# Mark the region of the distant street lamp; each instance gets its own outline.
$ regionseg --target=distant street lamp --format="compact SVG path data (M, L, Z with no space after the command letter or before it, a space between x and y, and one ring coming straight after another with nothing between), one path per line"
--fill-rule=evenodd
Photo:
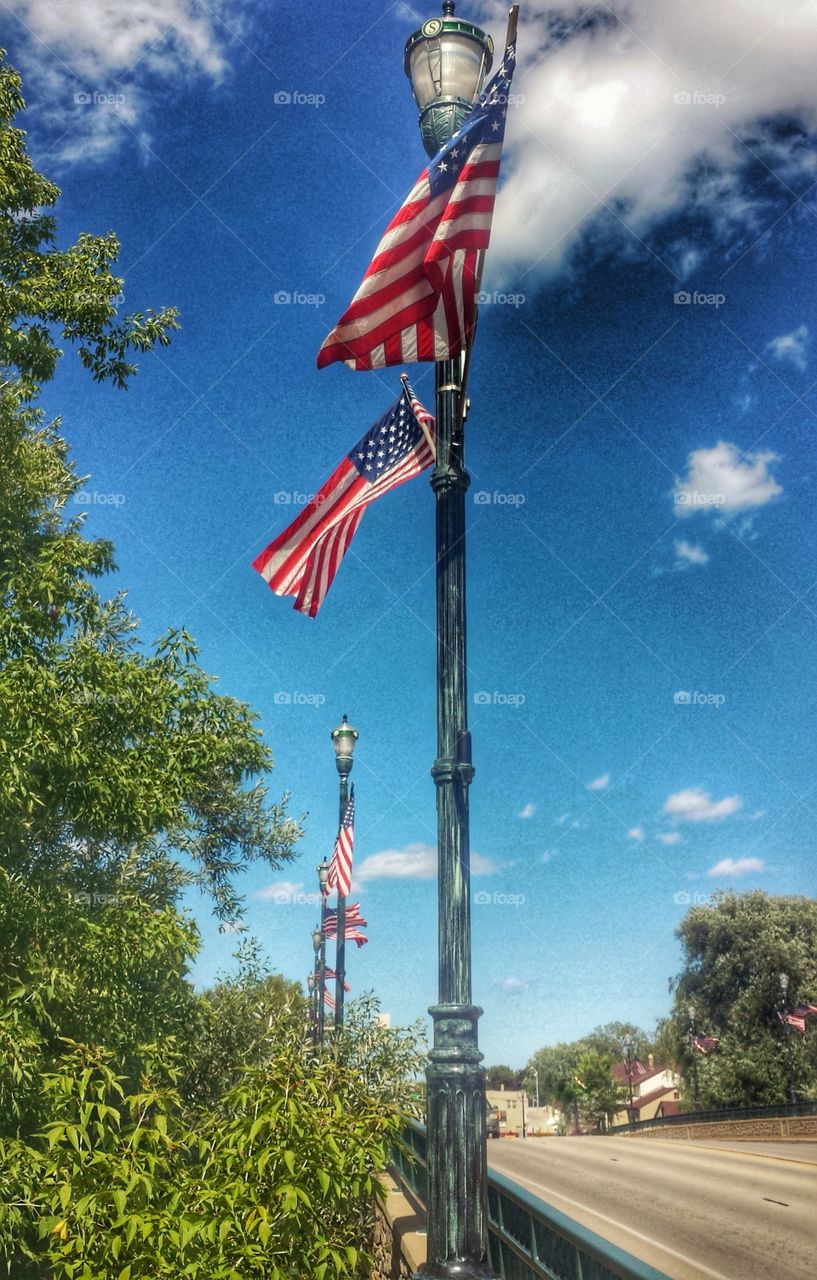
M692 1057L693 1081L693 1094L694 1108L697 1112L699 1108L699 1081L697 1051L695 1042L696 1038L695 1027L695 1016L694 1007L690 1004L687 1009L689 1020L689 1034L690 1050Z
M325 949L326 945L325 928L326 906L328 886L329 862L324 858L316 869L318 876L321 899L321 916L319 928L313 932L313 943L316 947L317 957L317 1017L318 1039L320 1045L324 1045L325 1033L325 1003L324 999L325 987ZM318 940L316 944L316 933Z
M539 1074L537 1068L532 1068L532 1073L535 1078L535 1085L536 1107L538 1111L540 1106L539 1087Z
M347 716L343 715L341 724L331 731L331 739L335 754L335 762L339 777L339 831L343 823L348 802L348 778L352 769L355 746L359 736L358 732L348 724ZM336 962L335 1028L342 1027L344 1018L345 948L345 917L346 897L339 892L337 906L337 939Z
M789 975L782 971L779 976L780 988L783 1000L783 1010L787 1049L787 1062L789 1099L792 1104L797 1103L794 1079L791 1034L791 1025L789 1021L788 1001Z

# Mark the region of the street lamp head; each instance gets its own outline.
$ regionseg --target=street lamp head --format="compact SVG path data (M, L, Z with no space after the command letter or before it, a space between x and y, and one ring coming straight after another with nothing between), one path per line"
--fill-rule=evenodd
M347 716L343 715L341 724L331 731L331 738L335 754L337 770L341 776L347 776L351 771L355 746L359 736L358 731L349 725Z
M789 985L789 977L787 973L781 972L779 976L780 988L784 997L787 993Z
M312 932L313 949L314 948L316 955L320 950L322 935L320 927L316 927Z
M491 37L474 24L454 17L455 4L448 0L443 5L443 16L429 19L407 41L404 54L404 69L411 82L413 94L420 111L420 127L423 143L428 155L433 157L451 138L461 125L481 88L493 59L493 44Z
M330 863L324 858L316 869L319 879L320 892L324 895L327 893L328 880L330 869Z
M308 988L311 995L314 992L315 984L315 977L313 973L307 975L307 980Z

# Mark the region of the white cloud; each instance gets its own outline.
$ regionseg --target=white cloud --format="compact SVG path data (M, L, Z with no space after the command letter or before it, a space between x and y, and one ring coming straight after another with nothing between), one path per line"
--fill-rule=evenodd
M765 863L760 859L752 857L736 859L728 857L720 861L708 870L707 875L711 877L730 877L739 878L743 876L764 871Z
M713 448L695 450L689 454L686 475L676 481L674 496L676 516L687 516L697 511L710 511L727 516L737 512L745 512L763 505L782 493L782 488L770 471L769 465L778 459L772 452L742 453L734 444L720 440Z
M507 182L498 202L492 245L491 271L519 280L519 266L555 273L588 241L640 251L636 237L648 237L658 223L687 209L710 221L716 233L745 232L747 248L771 220L768 206L749 190L746 177L754 158L741 143L745 139L779 177L814 172L814 155L794 132L775 136L770 122L778 118L798 119L809 130L817 123L817 8L810 4L780 4L780 0L630 0L616 7L579 0L527 0L520 33L520 66L515 85L525 102L510 111L504 168ZM482 0L499 40L507 6L503 0ZM679 275L694 245L669 259Z
M780 362L789 362L802 371L806 369L806 350L809 338L809 330L807 324L803 324L790 333L776 337L767 344L765 351L774 359Z
M691 543L683 539L674 541L676 556L676 567L685 568L691 565L703 566L709 562L710 556L700 544Z
M759 809L754 812L749 816L751 821L756 821L766 816L767 813L767 809Z
M500 981L499 986L506 991L512 993L517 993L529 989L531 985L531 981L515 975L512 975Z
M431 880L437 877L437 851L435 847L421 842L407 844L403 849L387 849L369 856L356 868L356 879L362 883L378 879L408 879ZM471 852L471 872L475 875L491 875L496 869L495 863L477 853Z
M640 826L636 826L628 830L627 834L629 838L633 839L642 843L646 838L644 829Z
M536 813L536 805L532 803L527 803L519 813L518 816L523 819L529 819Z
M611 778L609 774L604 774L587 784L587 789L595 791L601 791L606 789L610 786Z
M286 880L277 881L258 890L253 894L254 898L271 901L279 905L320 905L320 894L317 889L311 892L305 892L303 882L297 882Z
M229 36L219 19L226 19L234 32L241 13L235 0L212 0L208 6L191 6L184 0L141 0L136 6L99 0L17 0L16 11L22 25L14 59L23 73L27 100L36 108L35 127L52 132L56 146L52 154L64 163L105 158L135 134L144 140L164 87L176 93L186 80L199 76L218 84L227 70L224 45Z
M564 813L559 816L556 820L556 825L562 826L568 821L570 817L570 813Z
M736 795L725 797L719 801L713 801L709 793L699 788L691 788L668 796L664 806L664 813L672 815L681 821L694 822L720 821L733 814L741 808L743 803L740 797Z
M656 838L662 843L668 846L679 844L681 840L680 832L669 832L667 833L659 833Z

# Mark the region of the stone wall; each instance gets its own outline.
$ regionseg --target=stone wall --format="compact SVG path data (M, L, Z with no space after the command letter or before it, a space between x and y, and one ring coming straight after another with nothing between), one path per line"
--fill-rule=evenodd
M420 1207L409 1200L396 1180L390 1175L385 1175L384 1182L386 1190L385 1198L376 1200L373 1244L374 1264L370 1280L409 1280L426 1257L425 1217Z
M817 1116L793 1116L776 1118L735 1120L662 1125L617 1134L614 1136L662 1139L706 1139L738 1141L817 1141Z

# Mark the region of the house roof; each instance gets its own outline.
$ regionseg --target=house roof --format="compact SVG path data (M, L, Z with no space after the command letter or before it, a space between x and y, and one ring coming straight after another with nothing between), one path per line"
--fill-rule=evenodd
M634 1110L639 1110L650 1103L668 1094L676 1092L677 1086L671 1085L658 1088L643 1096L634 1098L632 1106Z

